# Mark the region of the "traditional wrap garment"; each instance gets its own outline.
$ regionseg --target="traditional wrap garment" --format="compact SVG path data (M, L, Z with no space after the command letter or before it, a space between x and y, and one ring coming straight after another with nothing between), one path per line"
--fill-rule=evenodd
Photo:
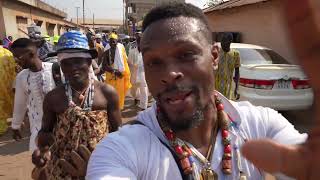
M105 83L110 85L114 87L116 90L119 96L119 103L120 109L124 109L124 105L125 97L128 91L131 87L130 78L130 72L127 60L128 59L125 50L124 46L118 42L115 54L114 61L112 60L111 53L110 49L107 49L107 64L113 68L118 70L122 73L123 77L121 78L116 77L114 73L106 72L105 77Z
M15 70L16 66L12 53L8 50L0 46L0 77L1 81L0 86L0 135L7 131L7 118L9 118L12 116L13 106L14 97L13 90L13 85L15 78L16 74Z
M66 111L58 116L56 125L53 131L53 134L55 139L55 143L50 147L52 159L47 166L48 170L50 174L50 180L70 180L85 179L83 178L78 178L72 177L68 174L63 171L58 164L59 159L63 158L68 162L72 161L71 160L70 152L73 150L77 151L79 145L85 145L89 150L93 151L98 143L109 131L110 126L108 120L107 112L103 110L101 111L91 111L91 107L93 102L93 97L94 93L93 83L91 83L87 89L84 107L75 106L70 100L72 91L71 90L67 83L66 86L66 93L69 98L69 102L70 106Z
M215 76L215 89L221 93L226 97L231 100L234 98L233 88L232 87L234 72L235 68L239 68L241 66L240 61L240 55L238 51L232 49L228 52L224 52L223 50L220 51L218 68L217 72Z

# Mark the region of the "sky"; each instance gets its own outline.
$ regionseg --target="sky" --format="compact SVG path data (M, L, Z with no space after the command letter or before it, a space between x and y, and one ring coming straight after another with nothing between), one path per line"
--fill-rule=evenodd
M92 18L94 12L95 18L112 19L123 19L123 5L122 0L85 0L85 12L86 18ZM76 18L76 7L80 7L79 10L79 18L82 18L82 0L41 0L47 3L68 13L68 20L70 20L70 18ZM203 8L207 0L187 0L185 1L193 4L201 8Z

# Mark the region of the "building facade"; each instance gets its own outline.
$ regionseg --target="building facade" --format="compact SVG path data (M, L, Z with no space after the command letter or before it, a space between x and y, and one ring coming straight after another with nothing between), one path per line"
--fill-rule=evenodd
M118 30L119 28L123 26L123 20L113 19L103 19L99 18L95 19L91 18L92 19L87 18L84 20L85 24L83 24L83 19L81 18L79 18L78 21L81 25L87 28L91 28L98 32L105 31L110 31L114 29ZM77 19L71 19L71 22L77 22Z
M177 2L185 2L185 0L156 0L156 5L160 5L160 4L174 1Z
M224 32L232 32L238 35L236 39L239 42L260 45L270 48L274 50L290 62L294 63L296 62L296 58L292 50L290 42L287 36L286 26L281 13L281 0L232 0L214 7L204 9L204 12L208 19L211 29L214 34Z
M77 24L66 21L67 14L66 13L51 6L39 0L0 0L0 37L1 39L7 36L11 36L15 39L22 37L27 37L28 32L27 27L33 24L41 27L42 35L48 35L50 36L59 35L66 31L69 28L73 28L77 26Z
M142 20L145 15L146 15L149 10L155 6L156 2L156 0L126 0L126 16L128 20L135 21L137 22Z
M176 1L179 2L185 2L185 0L125 0L125 18L126 16L125 22L125 26L129 29L129 33L131 31L135 31L138 25L138 22L141 22L146 14L154 7L163 3L168 2Z

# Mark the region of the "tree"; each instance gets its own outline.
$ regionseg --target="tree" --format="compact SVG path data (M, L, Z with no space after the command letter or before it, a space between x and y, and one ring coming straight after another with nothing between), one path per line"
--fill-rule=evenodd
M226 1L227 0L208 0L207 3L207 4L209 7L218 5Z

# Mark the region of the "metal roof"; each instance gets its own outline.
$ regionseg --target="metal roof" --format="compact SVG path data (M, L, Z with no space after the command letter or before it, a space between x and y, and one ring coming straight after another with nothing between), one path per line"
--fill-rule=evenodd
M207 13L217 10L222 10L224 9L237 7L246 5L258 3L266 1L269 1L267 0L231 0L224 2L218 5L206 8L202 11L205 13Z

